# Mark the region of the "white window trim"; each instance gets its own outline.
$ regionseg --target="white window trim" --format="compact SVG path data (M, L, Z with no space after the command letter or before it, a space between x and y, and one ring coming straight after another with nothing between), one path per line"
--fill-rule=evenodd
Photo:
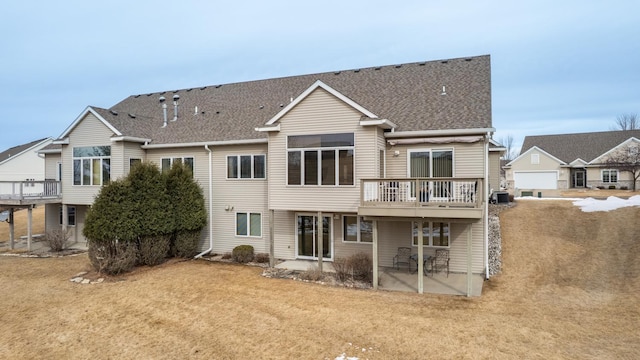
M299 216L313 216L317 217L318 213L306 212L301 212L299 213L295 213L294 220L294 226L293 230L295 235L295 246L294 250L296 259L310 259L317 260L318 256L314 257L297 255L299 254L299 250L298 246L299 242L298 235L297 220ZM329 241L331 249L331 256L328 258L323 258L323 261L333 261L335 257L335 243L334 239L335 227L335 223L334 218L332 213L322 213L322 217L326 217L329 218ZM316 229L316 235L317 233L317 227Z
M430 166L429 172L430 178L433 168L433 151L451 151L452 155L452 177L455 177L455 149L452 147L444 147L442 148L427 148L409 149L407 150L406 167L406 173L408 178L412 177L411 176L411 154L417 152L429 152L430 159L429 159L431 168Z
M363 241L361 239L361 225L360 223L362 219L362 216L354 215L342 215L342 242L346 244L366 244L370 245L373 244L373 241L369 242ZM344 224L345 226L345 218L347 217L356 217L357 219L357 229L358 227L357 235L357 239L356 241L352 241L346 240L345 233Z
M288 144L289 142L287 137L285 161L285 176L286 186L303 187L339 187L343 188L350 187L355 187L357 182L356 169L357 169L356 158L356 149L357 143L356 134L353 132L354 140L354 146L322 147L296 148L289 148ZM353 184L347 185L339 185L339 150L353 150ZM331 185L323 185L321 176L322 160L322 150L333 150L336 152L335 163L335 182ZM317 168L318 184L312 185L307 185L304 183L305 165L304 151L317 151ZM290 152L301 152L300 167L300 184L289 184L288 179L289 170L288 161ZM313 134L301 134L304 135L315 135Z
M617 183L618 183L619 177L619 171L616 169L602 169L601 171L601 175L600 179L602 183L610 184ZM611 181L611 172L615 172L616 174L616 181ZM604 172L609 172L609 181L605 181L604 178Z
M160 160L160 169L161 173L163 171L162 167L162 163L164 159L169 159L169 168L167 171L173 166L173 163L174 159L181 159L181 160L184 165L184 160L188 158L192 159L193 167L192 175L195 177L196 165L195 156L188 155L186 156L180 156L162 157Z
M266 154L240 154L236 155L226 155L226 161L225 166L226 172L225 176L226 180L230 180L235 181L259 180L263 181L267 179L267 159ZM241 178L241 162L240 160L242 156L251 156L251 177L247 178ZM254 159L256 157L264 157L264 177L260 178L255 178ZM228 168L229 164L229 160L227 159L234 157L237 159L237 177L233 178L229 176Z
M447 221L447 225L449 230L449 237L447 246L437 246L433 245L432 236L427 239L423 238L423 247L426 247L438 249L450 249L451 247L452 237L451 233L452 233L451 223ZM411 221L411 240L412 247L418 247L418 245L413 243L413 228L416 221ZM428 222L430 229L429 233L433 235L433 223L440 223L440 221L423 221L423 223Z
M70 227L76 227L77 221L77 208L74 206L67 206L67 218L68 216L69 218L70 209L73 208L74 210L74 224L69 224L68 218L67 219L67 226ZM58 221L62 216L62 211L63 213L62 204L59 208L60 213ZM61 222L59 225L63 225Z
M235 214L234 225L235 229L234 232L236 237L243 238L250 238L259 239L263 238L263 213L255 211L236 211ZM260 236L250 235L251 232L250 221L251 214L256 214L260 215ZM237 233L237 228L238 214L247 214L247 235L241 235Z

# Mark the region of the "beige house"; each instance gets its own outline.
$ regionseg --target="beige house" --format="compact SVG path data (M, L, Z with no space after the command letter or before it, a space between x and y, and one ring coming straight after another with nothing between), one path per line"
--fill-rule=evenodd
M490 189L499 187L500 144L492 143L490 56L463 58L385 66L132 95L108 109L87 107L46 151L46 171L52 175L61 167L62 194L60 203L47 205L47 227L68 227L77 241L85 241L82 232L85 216L101 186L128 173L132 163L149 160L164 169L179 159L191 166L205 196L210 221L201 238L202 254L230 252L235 246L246 244L277 259L302 259L331 261L360 252L371 255L376 267L391 267L399 247L410 247L416 259L425 259L439 249L450 250L450 271L488 276L488 242L487 201ZM417 260L420 273L428 263Z
M630 151L636 149L640 143L640 130L618 131L532 136L525 137L520 155L504 166L508 190L518 196L523 194L534 195L540 193L543 197L545 192L576 188L598 187L603 188L633 188L633 176L629 173L609 168L606 163L610 156L619 151Z

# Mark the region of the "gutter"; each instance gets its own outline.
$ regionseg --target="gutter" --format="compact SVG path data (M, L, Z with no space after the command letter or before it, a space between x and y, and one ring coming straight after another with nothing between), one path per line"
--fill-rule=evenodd
M212 151L205 143L204 148L208 151L209 173L209 217L209 248L201 253L195 256L194 259L199 258L208 253L212 251L213 245L213 187L212 178L213 174L212 169Z
M214 141L204 142L182 143L156 144L148 144L140 146L143 149L168 148L191 147L195 147L204 146L209 152L208 146L238 145L253 144L265 144L269 141L265 138L266 139L256 139L234 140Z
M485 212L484 220L484 224L485 260L485 278L488 279L490 278L489 271L489 240L489 228L488 224L489 220L489 206L488 208L490 194L489 193L489 140L492 133L488 131L486 135L485 144L485 154L484 158L485 164L485 175L484 188L485 194L484 199L485 205L484 214Z
M385 138L395 138L418 137L443 136L458 135L482 135L491 133L495 132L495 128L480 128L476 129L458 129L436 130L410 131L400 131L388 132L384 134Z

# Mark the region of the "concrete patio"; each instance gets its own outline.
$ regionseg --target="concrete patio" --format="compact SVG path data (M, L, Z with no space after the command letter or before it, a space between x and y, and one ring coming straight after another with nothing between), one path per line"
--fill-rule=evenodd
M466 274L452 273L448 274L441 272L432 275L424 276L424 293L466 296L467 282L467 278ZM418 292L418 276L416 272L409 272L406 270L396 270L392 268L379 267L379 289L393 291ZM288 260L275 265L276 268L300 271L314 270L318 268L318 262L307 260ZM472 289L471 296L480 296L482 292L482 288L484 281L484 276L475 273L472 277ZM323 271L328 272L335 272L331 262L323 262Z

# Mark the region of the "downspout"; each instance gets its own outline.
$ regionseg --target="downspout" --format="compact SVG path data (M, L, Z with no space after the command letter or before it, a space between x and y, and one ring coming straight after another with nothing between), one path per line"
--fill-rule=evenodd
M484 211L485 214L484 219L484 240L485 244L484 248L485 256L485 278L489 279L489 240L489 228L488 224L489 218L489 210L488 206L490 193L489 195L489 189L489 144L490 132L487 133L485 140L484 158L485 166L484 197L483 196L485 210Z
M205 143L204 148L208 151L209 175L208 173L209 179L209 239L209 248L201 253L195 256L195 259L199 258L208 253L212 251L213 245L213 193L212 170L212 151Z

